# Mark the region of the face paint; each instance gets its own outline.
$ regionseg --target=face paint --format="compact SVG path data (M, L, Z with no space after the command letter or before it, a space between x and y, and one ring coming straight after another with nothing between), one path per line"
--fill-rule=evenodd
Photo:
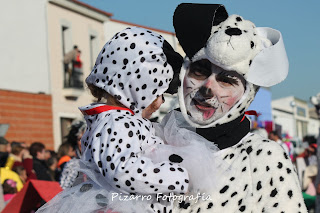
M224 115L238 102L243 95L245 89L240 76L235 71L227 71L213 64L207 60L201 60L191 64L184 79L184 87L183 89L185 105L188 113L191 117L190 119L194 122L203 125L211 123Z

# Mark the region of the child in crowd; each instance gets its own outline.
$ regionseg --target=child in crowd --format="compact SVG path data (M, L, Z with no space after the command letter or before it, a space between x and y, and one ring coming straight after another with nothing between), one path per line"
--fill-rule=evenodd
M4 200L6 204L14 197L17 192L17 184L14 180L10 179L6 179L2 185L3 188Z
M180 69L182 59L160 35L145 29L136 27L130 27L116 34L103 48L98 57L95 65L86 82L93 96L100 101L80 108L87 122L87 130L82 138L82 146L81 171L86 174L89 180L62 192L48 204L38 211L58 212L89 212L111 210L121 212L171 212L172 201L155 199L158 193L168 194L173 193L180 195L188 192L189 180L187 170L178 165L184 160L177 155L172 155L165 161L155 163L143 154L152 152L156 145L165 143L156 136L152 123L148 120L164 101L162 95L168 89L173 77L173 69ZM140 195L140 200L139 198L124 202L122 195ZM141 203L141 195L149 198Z
M26 169L22 166L16 166L11 170L15 172L19 175L19 176L23 184L26 183L28 178L27 175Z
M59 171L60 175L59 173L58 181L60 181L61 175L61 174L63 171L65 166L72 158L76 156L75 150L74 149L70 143L64 143L62 144L61 144L58 150L58 164L57 164Z

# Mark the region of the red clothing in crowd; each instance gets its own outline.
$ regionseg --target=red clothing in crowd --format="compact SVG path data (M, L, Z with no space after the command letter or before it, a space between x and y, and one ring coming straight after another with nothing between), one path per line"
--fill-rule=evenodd
M15 161L12 167L12 169L18 166L21 166L25 168L27 176L27 181L33 179L37 179L37 177L33 169L33 159L31 158L25 158L22 162L18 161Z

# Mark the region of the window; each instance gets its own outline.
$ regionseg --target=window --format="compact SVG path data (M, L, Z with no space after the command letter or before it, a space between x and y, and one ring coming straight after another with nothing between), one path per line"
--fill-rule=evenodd
M61 40L62 49L63 65L64 87L66 88L70 87L71 77L72 67L70 63L65 63L65 57L68 52L72 50L71 37L71 31L70 27L66 25L62 25L61 27L61 31L62 35Z
M100 51L96 48L98 48L97 36L95 35L90 35L90 65L91 69L93 68L95 64L96 58L99 52L97 51Z
M302 117L306 117L306 109L301 107L297 106L297 115Z
M72 122L75 119L62 117L60 118L61 132L61 139L62 143L66 140L66 136L68 135Z
M70 27L62 25L61 27L62 33L62 55L64 56L66 53L72 49L71 38L71 32Z

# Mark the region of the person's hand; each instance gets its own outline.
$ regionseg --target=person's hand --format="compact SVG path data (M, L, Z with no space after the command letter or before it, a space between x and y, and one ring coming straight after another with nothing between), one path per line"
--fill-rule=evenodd
M23 152L22 157L23 159L32 158L32 155L31 157L30 153L28 149L24 149Z

